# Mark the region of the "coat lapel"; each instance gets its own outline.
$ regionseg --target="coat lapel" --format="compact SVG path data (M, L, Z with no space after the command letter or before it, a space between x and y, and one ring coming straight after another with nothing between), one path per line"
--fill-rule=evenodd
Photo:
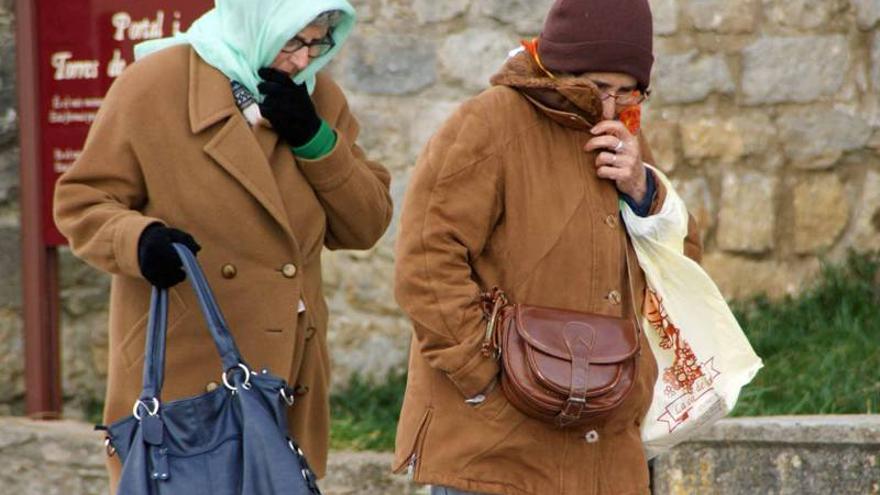
M292 239L293 236L280 194L268 160L277 140L276 134L269 129L259 128L252 130L238 110L232 97L229 80L221 73L201 60L193 49L190 61L189 108L191 130L197 134L225 120L223 126L204 147L204 151L246 189L287 233Z

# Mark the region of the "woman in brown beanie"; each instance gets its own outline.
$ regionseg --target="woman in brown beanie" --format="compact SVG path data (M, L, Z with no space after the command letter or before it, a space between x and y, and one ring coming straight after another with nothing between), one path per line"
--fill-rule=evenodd
M631 387L613 411L579 426L562 427L529 416L513 405L499 385L499 361L482 349L488 325L479 295L495 287L503 288L511 302L593 314L631 322L638 328L645 289L645 278L638 266L619 214L619 198L627 202L641 217L655 214L665 202L666 189L644 164L652 161L638 130L639 105L646 96L653 61L651 15L647 0L558 0L549 12L542 35L512 57L492 80L494 86L464 103L429 142L416 167L403 206L396 265L396 299L414 322L414 334L407 389L398 429L395 471L411 470L416 482L431 484L433 494L478 493L516 495L620 495L649 493L648 469L640 437L640 424L651 402L658 369L642 331ZM701 247L692 221L685 253L698 260Z

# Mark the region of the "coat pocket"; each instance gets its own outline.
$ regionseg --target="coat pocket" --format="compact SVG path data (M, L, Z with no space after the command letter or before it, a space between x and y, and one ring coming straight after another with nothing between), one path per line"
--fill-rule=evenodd
M141 364L145 354L146 336L146 329L149 317L149 311L146 311L127 332L119 347L121 359L125 368L129 369L135 365ZM188 309L176 288L169 288L169 310L167 330L168 345L172 345L170 339L178 325L182 320Z

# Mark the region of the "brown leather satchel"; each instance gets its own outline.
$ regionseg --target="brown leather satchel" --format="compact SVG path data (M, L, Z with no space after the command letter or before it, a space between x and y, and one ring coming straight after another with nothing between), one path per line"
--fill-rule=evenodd
M640 331L630 318L618 318L580 312L518 304L509 304L503 291L496 288L481 297L484 311L489 319L482 352L501 361L501 389L511 404L526 415L564 427L578 426L595 420L611 412L621 404L631 390L637 375L637 361L640 350Z

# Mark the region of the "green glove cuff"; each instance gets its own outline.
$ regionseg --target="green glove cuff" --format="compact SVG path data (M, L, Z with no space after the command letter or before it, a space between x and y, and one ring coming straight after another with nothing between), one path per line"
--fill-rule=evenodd
M292 148L293 153L297 156L309 160L314 160L322 158L332 152L337 142L337 135L326 121L322 120L319 130L311 140L302 146Z

